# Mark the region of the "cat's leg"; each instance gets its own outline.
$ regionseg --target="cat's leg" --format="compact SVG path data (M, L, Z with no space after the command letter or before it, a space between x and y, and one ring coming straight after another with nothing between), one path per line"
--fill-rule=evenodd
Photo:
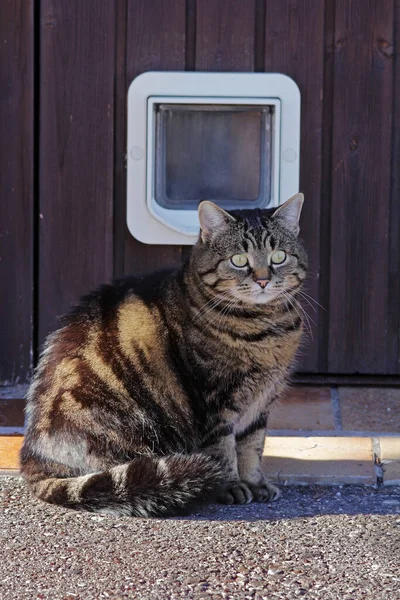
M218 459L223 468L224 476L224 480L218 497L218 501L225 504L246 504L252 502L253 495L248 485L240 480L238 468L238 464L236 448L236 439L233 425L225 425L221 424L209 433L203 443L203 451Z
M280 489L267 481L261 469L261 458L264 446L266 419L259 418L258 424L261 426L254 431L244 432L243 436L238 435L237 444L237 461L239 477L241 482L246 484L253 496L254 501L259 502L269 502L278 499L280 495Z

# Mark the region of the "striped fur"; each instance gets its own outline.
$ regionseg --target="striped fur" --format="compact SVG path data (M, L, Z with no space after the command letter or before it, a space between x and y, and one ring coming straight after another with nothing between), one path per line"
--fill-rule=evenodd
M279 495L278 490L266 482L260 470L260 458L270 405L284 390L301 337L302 321L296 298L306 274L307 259L297 231L302 198L298 195L275 212L230 215L208 202L200 207L201 236L186 264L179 271L156 273L143 278L131 278L105 286L88 296L65 318L61 328L48 337L27 397L27 430L21 454L21 469L35 495L42 500L75 509L139 516L163 516L185 513L199 503L216 498L228 504L272 500ZM230 259L234 254L246 254L249 262L245 268L234 268ZM276 249L286 252L286 262L279 267L270 261ZM255 280L261 276L270 280L264 290Z

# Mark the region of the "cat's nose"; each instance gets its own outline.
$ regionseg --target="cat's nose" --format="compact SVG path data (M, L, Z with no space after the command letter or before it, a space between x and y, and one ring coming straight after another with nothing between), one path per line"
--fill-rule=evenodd
M267 279L255 279L256 283L258 283L263 290L267 285L269 282L269 280Z
M271 279L271 274L269 269L265 267L259 267L253 271L253 278L256 283L264 290Z

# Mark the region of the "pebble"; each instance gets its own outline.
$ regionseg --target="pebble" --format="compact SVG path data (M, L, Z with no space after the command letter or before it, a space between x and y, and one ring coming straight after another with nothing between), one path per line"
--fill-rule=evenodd
M230 507L214 505L197 514L186 517L149 520L74 512L40 503L32 498L18 479L0 478L0 505L9 508L0 512L0 600L98 600L102 598L149 600L205 600L210 597L225 600L292 600L300 596L312 600L352 600L400 598L400 580L397 567L400 562L399 527L400 488L380 489L353 486L335 487L285 487L281 501L270 506L258 504Z

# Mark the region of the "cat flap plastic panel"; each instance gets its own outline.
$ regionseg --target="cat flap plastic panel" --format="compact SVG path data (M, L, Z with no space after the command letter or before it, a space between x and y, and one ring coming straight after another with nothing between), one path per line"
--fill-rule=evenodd
M148 72L137 77L130 86L128 95L127 222L131 234L139 241L150 244L192 244L197 241L199 230L197 207L201 200L211 200L226 209L268 208L280 205L298 191L299 177L300 105L300 91L292 79L282 74L247 73Z

